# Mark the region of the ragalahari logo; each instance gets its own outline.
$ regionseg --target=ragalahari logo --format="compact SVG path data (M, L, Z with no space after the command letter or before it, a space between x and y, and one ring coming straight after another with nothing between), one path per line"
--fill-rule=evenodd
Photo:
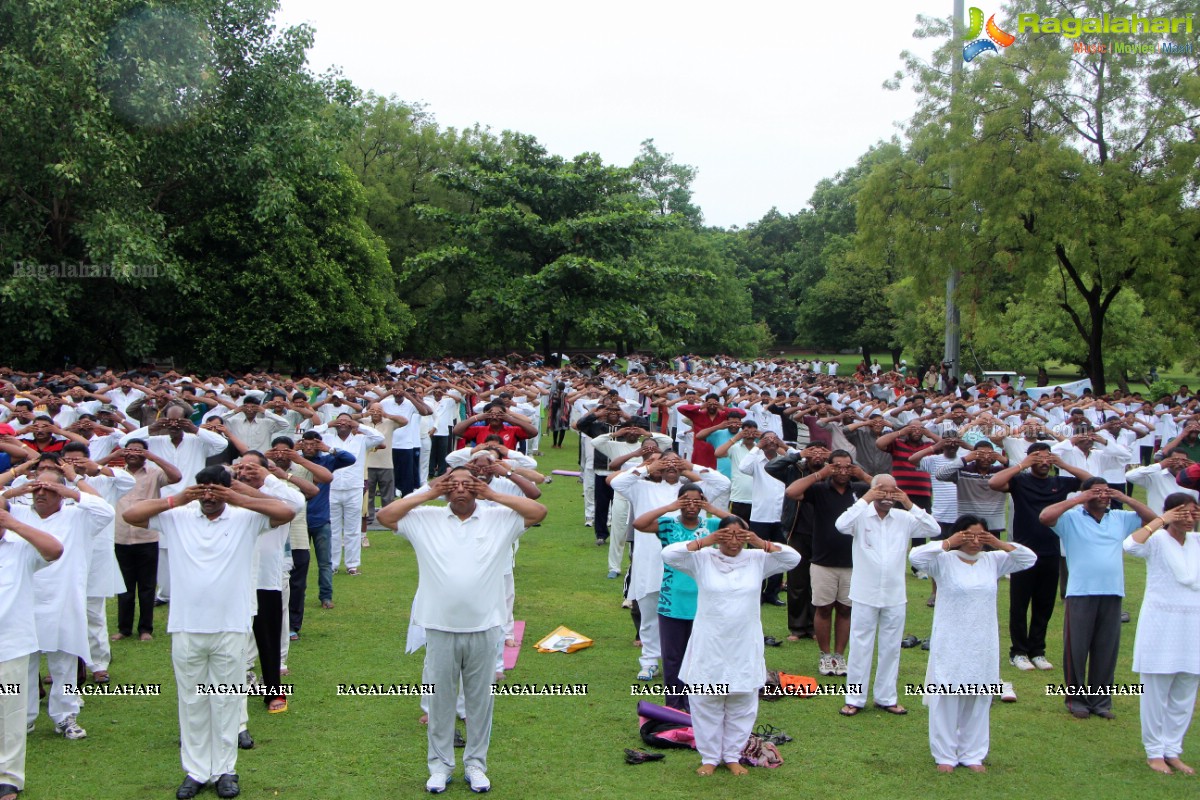
M1015 37L999 28L995 21L995 15L989 16L985 27L983 11L976 7L971 7L969 11L970 21L970 27L965 38L968 43L964 46L963 57L965 62L969 62L982 53L988 51L999 52L998 46L1006 48L1015 42ZM981 39L980 34L986 31L987 37Z

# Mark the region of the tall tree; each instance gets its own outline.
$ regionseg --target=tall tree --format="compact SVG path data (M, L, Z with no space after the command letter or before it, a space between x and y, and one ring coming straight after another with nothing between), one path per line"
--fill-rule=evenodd
M632 165L633 176L637 182L640 196L654 202L656 213L662 216L680 215L690 223L697 226L702 223L702 212L692 201L691 185L697 174L696 167L676 163L672 154L659 152L653 138L641 142L641 150Z

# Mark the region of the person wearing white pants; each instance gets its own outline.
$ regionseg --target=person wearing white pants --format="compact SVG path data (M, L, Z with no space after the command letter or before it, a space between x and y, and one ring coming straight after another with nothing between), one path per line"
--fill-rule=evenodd
M362 538L361 526L367 455L373 449L384 444L384 436L374 429L360 423L349 414L343 412L328 425L316 426L313 430L320 434L324 443L334 452L343 450L355 457L355 468L335 471L330 488L331 535L331 565L336 571L344 560L349 574L358 575L361 562Z
M672 544L661 550L664 563L694 578L697 586L696 616L679 674L679 681L695 690L689 697L696 746L702 762L696 773L702 776L710 776L721 763L738 776L747 772L738 761L752 731L757 714L758 694L767 679L760 607L761 581L797 566L801 556L791 547L761 540L738 516L724 517L716 530L701 538Z
M21 690L0 692L0 799L14 796L25 788L26 728L26 696L37 697L36 683L28 683L28 664L35 660L38 644L35 618L33 578L36 571L42 570L62 556L64 548L60 541L48 533L17 520L8 511L0 510L0 575L5 575L5 591L0 594L0 686L19 686Z
M632 428L626 428L622 435L603 434L594 438L592 442L594 450L608 459L608 474L623 470L628 470L642 463L643 456L658 453L671 447L670 437L645 430L641 433L635 433ZM608 517L608 578L614 579L620 576L627 537L631 533L632 519L630 501L625 495L614 491Z
M136 527L154 526L168 542L176 593L169 610L168 631L172 636L172 662L176 677L182 764L186 774L176 793L178 800L193 799L206 784L215 783L218 797L235 797L240 790L236 769L238 729L242 702L241 694L205 692L210 684L241 684L245 677L246 642L250 634L256 578L255 552L259 536L292 521L296 512L282 501L262 496L254 497L231 490L231 473L221 465L199 470L195 484L176 496L141 501L124 512L125 522Z
M1138 619L1132 669L1140 674L1143 688L1140 704L1142 739L1148 766L1156 772L1194 774L1195 770L1180 759L1184 736L1191 723L1200 677L1200 638L1195 635L1196 620L1200 617L1200 535L1192 531L1200 517L1200 506L1188 493L1174 492L1164 499L1162 516L1135 531L1123 541L1124 551L1146 560L1146 589Z
M988 528L989 519L963 514L952 525L952 533L946 540L931 542L913 549L908 559L914 568L925 572L939 584L938 601L935 607L930 653L925 680L928 686L953 690L954 694L926 694L923 701L929 710L929 741L932 755L938 772L952 772L958 765L982 773L990 742L990 709L993 692L1000 686L999 659L999 629L997 613L997 584L1002 577L1032 567L1038 556L1026 546L999 540Z
M879 661L873 693L876 706L893 714L902 715L908 712L898 703L896 683L898 676L899 653L906 608L905 580L907 555L913 538L931 538L941 534L938 524L929 514L913 504L891 475L881 474L872 479L871 489L837 518L835 526L839 532L853 537L852 551L853 565L849 596L854 608L851 624L846 703L839 712L846 716L854 716L866 705L866 685L869 681L875 642L878 638Z

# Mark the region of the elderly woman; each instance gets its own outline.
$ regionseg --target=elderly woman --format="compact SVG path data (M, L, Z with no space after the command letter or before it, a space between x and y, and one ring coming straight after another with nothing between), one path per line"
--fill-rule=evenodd
M1197 635L1197 623L1200 618L1200 538L1192 532L1200 515L1200 506L1187 494L1178 491L1165 497L1161 517L1136 530L1123 541L1124 551L1147 560L1145 595L1139 616L1133 656L1133 670L1140 673L1143 686L1140 708L1143 743L1150 769L1170 775L1175 770L1190 775L1196 771L1180 760L1183 740L1191 721L1200 677L1200 639Z
M930 748L939 772L952 772L959 765L976 772L987 771L983 764L989 748L990 686L999 684L999 638L997 616L997 581L1003 576L1032 567L1037 556L1026 546L999 540L990 532L984 519L966 514L956 520L950 537L914 548L910 554L910 563L938 582L938 602L935 608L926 681L941 690L962 694L925 694L924 703L929 707L929 732Z
M664 564L694 577L698 590L697 608L691 635L680 672L681 681L707 692L725 692L721 694L694 693L689 698L696 746L703 759L697 774L709 777L721 762L736 776L747 772L738 762L757 716L758 692L767 680L760 612L761 583L764 578L784 572L798 565L801 556L789 546L764 541L754 534L740 517L728 516L722 519L717 530L699 539L671 544L662 551Z
M697 587L693 578L665 565L658 600L659 628L664 687L677 693L666 696L666 706L688 711L690 705L687 696L679 691L683 685L679 678L679 672L691 634L697 606ZM634 521L635 529L648 533L656 533L664 547L679 542L690 542L713 532L725 514L706 500L701 486L694 483L686 483L680 486L676 500L664 506L650 510ZM700 511L713 515L701 520Z

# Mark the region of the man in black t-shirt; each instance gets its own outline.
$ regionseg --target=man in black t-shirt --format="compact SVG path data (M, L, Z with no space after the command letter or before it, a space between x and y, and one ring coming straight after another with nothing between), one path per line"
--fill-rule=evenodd
M1039 522L1039 513L1048 506L1065 500L1070 493L1078 491L1082 481L1091 477L1087 472L1069 465L1050 450L1050 444L1039 442L1030 445L1023 461L990 477L989 485L993 490L1011 493L1013 501L1012 541L1029 547L1037 556L1037 562L1031 568L1012 574L1010 584L1010 663L1022 670L1051 670L1053 666L1045 657L1046 633L1054 608L1059 579L1060 541L1051 529ZM1071 475L1050 475L1053 465Z
M825 467L792 483L785 492L787 498L800 501L813 509L813 538L810 570L815 634L820 653L819 669L822 675L846 675L845 651L849 640L851 606L849 592L852 569L852 550L853 538L839 533L834 525L838 517L868 491L871 477L855 464L847 450L834 450ZM831 629L833 633L833 648L830 647Z

